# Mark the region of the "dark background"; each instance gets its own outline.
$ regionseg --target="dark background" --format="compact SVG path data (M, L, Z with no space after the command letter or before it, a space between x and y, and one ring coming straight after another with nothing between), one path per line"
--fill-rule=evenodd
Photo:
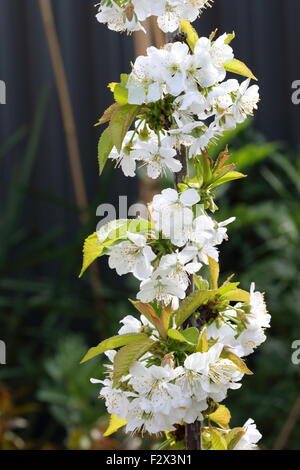
M298 58L300 3L296 0L216 0L212 8L205 12L196 26L199 32L206 35L216 28L220 31L236 31L236 39L233 43L236 57L240 58L255 70L261 89L261 102L255 125L269 139L284 140L295 146L299 144L298 128L300 109L291 103L291 83L300 78L300 62ZM7 83L7 106L2 106L0 114L0 137L2 141L21 125L31 121L42 87L48 84L51 88L51 97L45 118L45 124L40 146L40 153L32 180L34 187L71 199L73 197L66 154L65 141L50 60L37 0L0 0L0 63L1 79ZM120 72L130 71L129 62L135 58L131 38L125 35L115 34L97 23L94 17L94 1L80 0L52 0L75 114L84 171L90 198L95 194L95 187L99 185L95 155L98 133L93 127L103 109L111 103L111 96L106 84L117 80ZM134 194L133 181L122 177L117 171L112 177L122 194ZM58 214L42 214L40 208L30 205L30 211L42 226L51 222L53 217L57 220ZM7 185L14 160L9 158L3 163L2 176Z
M77 364L86 346L113 332L118 318L132 312L125 303L127 297L136 287L127 279L123 283L107 270L105 261L99 264L102 289L95 294L91 288L89 275L81 281L76 280L80 265L82 240L96 228L95 207L102 202L117 204L118 195L128 195L130 204L137 200L139 188L138 179L124 178L119 170L107 169L103 177L99 179L96 154L99 129L92 127L102 112L111 102L111 95L106 84L117 80L121 72L129 72L134 53L132 38L110 31L95 21L94 1L80 0L53 0L52 4L74 111L84 177L89 200L90 216L85 224L80 224L67 154L66 141L50 57L37 0L0 0L0 79L7 83L7 105L0 105L0 203L2 218L0 226L0 286L1 290L0 317L0 338L7 342L8 366L0 366L3 382L2 403L10 403L10 407L31 403L26 430L20 431L25 446L40 448L46 446L76 448L81 446L79 435L85 435L103 409L94 399L96 392L87 382L91 372L85 368L86 377L80 375ZM238 418L245 421L250 415L258 421L266 438L264 445L272 448L297 399L299 388L299 375L294 368L287 379L290 344L300 333L294 326L299 320L297 301L299 266L292 264L298 256L299 228L298 221L293 220L295 235L291 242L287 236L280 247L262 249L272 236L280 241L283 233L266 234L267 214L277 209L283 198L287 197L284 212L294 216L299 208L286 205L298 202L299 194L273 193L274 186L268 190L264 171L275 171L278 178L284 173L270 162L249 170L248 190L238 186L224 198L225 212L231 204L246 204L251 208L268 200L271 204L241 218L245 224L240 234L233 234L231 246L224 255L224 270L241 272L242 278L248 281L246 269L254 265L275 310L274 339L257 364L258 374L257 390L253 378L245 393L246 398L236 405ZM300 108L291 103L292 82L300 78L299 31L300 4L298 0L216 0L212 8L205 12L195 26L200 35L208 35L217 27L220 33L236 31L236 38L233 44L235 56L248 64L258 78L261 91L261 103L251 130L236 141L237 148L250 142L280 141L285 158L299 169L297 154L299 142L298 128ZM285 295L291 289L287 302L281 302L272 290L281 280L280 271L292 266L283 289ZM282 260L277 277L273 278L274 265L258 265L281 257L289 243L292 255ZM125 446L129 443L100 442L96 447ZM288 315L287 308L294 308L293 321L283 320L281 314ZM293 440L285 445L294 448L300 448L294 431ZM284 184L288 189L292 182L287 178ZM48 95L43 109L44 93ZM274 360L279 366L274 372ZM274 423L274 413L279 417ZM85 403L90 400L90 409Z

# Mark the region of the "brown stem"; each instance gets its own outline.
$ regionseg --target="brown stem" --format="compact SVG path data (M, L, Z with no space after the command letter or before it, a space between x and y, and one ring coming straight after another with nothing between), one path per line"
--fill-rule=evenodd
M185 438L186 450L202 450L201 441L201 425L200 421L193 422L195 423L185 425Z
M180 151L177 156L182 165L182 169L179 172L175 173L175 183L176 185L183 182L184 179L187 174L187 170L188 170L187 166L187 162L186 149L182 146Z
M274 450L283 450L286 446L300 418L300 395L296 400L284 425L279 436L278 437L274 445Z
M185 424L185 442L186 450L202 450L201 439L201 422L197 421L191 424ZM175 186L183 182L184 178L187 174L188 168L186 152L186 149L182 146L180 151L177 157L182 164L182 168L180 172L175 173L174 180ZM193 313L186 321L183 326L185 328L195 326L195 317ZM193 276L190 276L190 284L187 293L188 296L194 289Z

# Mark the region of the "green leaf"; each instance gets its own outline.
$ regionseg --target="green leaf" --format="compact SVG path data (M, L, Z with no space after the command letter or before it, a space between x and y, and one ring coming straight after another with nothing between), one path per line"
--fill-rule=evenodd
M230 44L235 37L235 32L233 31L232 33L228 34L227 33L227 37L224 43L226 44Z
M245 430L242 428L235 428L229 431L225 436L225 437L227 444L228 450L233 450L240 440L244 435L245 434Z
M106 253L106 249L114 243L121 239L127 239L127 232L138 233L146 233L150 230L152 226L150 222L144 219L119 219L110 222L99 229L99 231L89 236L85 241L83 251L83 265L79 277L81 277L89 266L99 257L100 257Z
M167 307L162 312L159 318L157 314L152 305L129 299L132 305L143 315L148 319L157 330L163 339L167 339L167 332L169 324L171 313L171 309Z
M109 121L110 121L112 115L120 106L120 104L116 103L113 104L107 108L97 123L94 125L95 127L103 124Z
M178 330L174 329L169 329L168 332L168 337L177 341L184 343L189 343L188 339Z
M220 268L219 263L212 258L208 257L209 263L210 281L210 285L211 289L218 289L218 283L220 271Z
M236 289L233 290L226 293L225 296L229 301L238 302L249 302L250 300L250 293L244 290L236 288Z
M193 277L194 279L194 283L197 289L202 291L205 290L209 290L209 284L207 280L195 274Z
M127 424L127 421L118 417L118 416L113 414L110 416L110 420L108 428L106 430L103 435L105 437L107 437L115 433L116 432L125 425Z
M127 238L127 232L136 233L144 233L146 237L149 230L151 230L152 226L151 222L145 219L116 219L103 226L99 229L97 233L100 243L102 243L109 239L116 239Z
M122 377L127 375L132 364L140 358L154 346L156 342L147 337L146 339L134 342L125 346L119 350L115 356L114 360L113 379L113 385L116 386L119 382Z
M91 235L85 240L83 250L83 263L81 271L79 277L81 277L87 269L96 259L104 254L104 250L116 240L111 239L104 243L100 243L96 232Z
M168 337L169 337L180 342L187 343L192 345L196 345L198 341L199 333L198 329L194 327L191 327L180 331L176 329L169 329L168 332Z
M129 75L127 74L121 74L120 79L121 79L120 83L118 83L114 82L109 84L108 86L114 95L114 98L117 104L123 105L128 103L128 90L126 87L128 81Z
M207 339L207 332L205 327L202 333L199 337L196 350L198 352L204 353L209 351L209 347Z
M179 326L193 314L197 309L200 305L207 304L208 301L214 298L218 291L196 291L191 294L185 299L181 302L180 306L174 313L176 321L176 325Z
M239 282L233 283L226 282L218 289L218 293L223 296L232 291L236 290L237 286L240 284Z
M149 337L143 333L129 333L127 334L114 336L101 342L95 347L91 347L80 363L83 363L109 350L118 348L125 345L136 342L147 341Z
M180 28L182 33L186 33L187 35L187 42L192 51L194 51L195 46L199 38L199 37L195 29L192 27L190 22L186 20L181 20L180 23Z
M121 151L123 141L127 132L130 128L133 121L140 107L141 106L126 104L120 107L112 114L109 126L109 130L113 143L119 152Z
M161 443L157 449L158 450L164 450L166 449L174 443L175 443L175 442L174 438L170 438L166 440Z
M231 418L231 414L227 407L223 405L218 405L218 406L217 410L207 416L210 420L214 421L217 425L223 429L228 429Z
M128 89L122 85L121 84L117 84L114 89L114 95L115 101L119 104L123 105L128 103Z
M247 375L253 375L253 372L248 368L246 364L240 357L236 355L232 352L227 349L224 349L221 354L221 357L225 359L227 359L234 363L237 366L238 370Z
M257 80L257 79L249 68L241 61L237 59L234 59L224 64L224 67L226 71L230 72L247 77L252 79Z
M221 431L213 427L210 427L210 434L212 446L214 450L227 450L227 444L226 440Z
M248 176L244 174L237 171L230 171L220 178L215 181L211 186L213 187L217 187L223 184L231 181L240 179L245 178Z
M182 335L186 338L188 342L194 345L195 345L198 343L199 335L199 330L195 327L191 327L181 331Z
M112 150L114 145L108 128L106 129L105 129L100 138L98 144L98 156L99 170L99 174L101 175L103 171L106 164L108 158Z

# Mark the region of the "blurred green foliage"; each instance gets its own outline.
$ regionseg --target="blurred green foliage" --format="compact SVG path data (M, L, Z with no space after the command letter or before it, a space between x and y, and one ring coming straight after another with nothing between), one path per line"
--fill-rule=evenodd
M276 143L265 143L263 138L255 133L252 128L244 128L235 136L230 147L230 151L239 168L248 173L248 179L228 186L219 197L219 205L222 209L216 217L236 216L237 221L229 227L229 242L224 246L225 252L221 259L223 268L227 274L236 273L238 279L246 289L254 280L258 290L265 292L269 310L272 315L272 326L265 344L248 360L254 375L245 379L240 393L231 393L228 402L236 425L240 425L250 416L256 421L263 434L263 447L273 448L282 432L293 406L300 394L300 366L294 365L291 360L293 341L300 339L300 311L298 306L300 263L298 252L300 244L300 212L299 208L300 186L300 155L295 155ZM299 450L300 434L299 421L287 438L286 448Z
M102 438L101 434L105 428L106 420L102 402L97 399L98 387L90 384L89 377L102 377L103 367L97 359L80 366L79 362L86 349L116 331L119 318L133 312L126 299L136 288L131 281L122 285L105 281L101 291L95 296L90 286L90 273L78 282L73 275L79 272L83 238L94 230L96 208L105 198L110 179L109 167L102 177L102 184L91 205L88 220L71 238L64 237L67 228L58 224L44 233L33 233L21 214L30 190L30 179L38 153L39 144L48 96L44 93L38 105L34 123L30 129L22 128L0 147L0 162L14 146L21 146L24 151L15 166L15 173L10 183L8 193L1 202L0 237L0 337L6 342L8 365L0 367L0 381L4 391L0 396L0 447L25 448L122 448L140 444L118 435L119 440ZM272 448L286 421L299 392L300 367L291 363L291 343L300 337L300 313L297 302L299 280L300 213L298 204L300 192L300 159L277 143L268 143L249 126L244 125L236 131L230 133L209 152L215 156L229 142L230 152L239 169L248 174L248 179L224 185L218 194L218 204L221 210L214 215L219 221L234 214L238 220L229 229L230 240L222 249L221 261L224 277L234 272L245 289L254 280L258 289L266 292L266 297L273 319L267 342L248 362L255 374L246 378L240 392L231 393L227 403L232 411L234 425L240 425L251 416L257 423L264 436L263 443L264 448ZM77 209L72 202L59 200L54 194L47 202L76 213ZM299 449L300 426L296 426L288 440L287 449ZM39 274L47 271L48 263L56 265L55 274ZM25 417L27 422L12 420L11 416ZM13 435L10 426L18 428Z

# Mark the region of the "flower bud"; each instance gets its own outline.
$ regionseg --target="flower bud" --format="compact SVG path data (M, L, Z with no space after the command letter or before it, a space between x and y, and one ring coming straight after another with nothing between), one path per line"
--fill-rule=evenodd
M125 12L126 18L129 20L127 21L132 21L134 13L134 5L132 3L128 3L126 7L125 8Z
M173 369L175 365L174 362L174 356L171 352L171 354L166 354L163 358L161 364L162 368L163 367L167 365L171 368Z

